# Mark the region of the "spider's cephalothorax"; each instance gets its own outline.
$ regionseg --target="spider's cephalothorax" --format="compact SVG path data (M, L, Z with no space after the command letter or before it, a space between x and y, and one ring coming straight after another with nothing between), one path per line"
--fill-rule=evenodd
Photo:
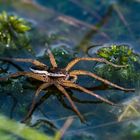
M22 72L19 72L12 74L5 78L0 78L0 81L7 80L8 78L12 78L20 76L26 76L43 82L38 88L33 99L31 107L27 115L24 120L25 121L31 116L32 112L34 109L36 103L36 99L41 91L47 88L52 85L53 85L67 98L70 103L72 107L72 110L78 115L82 122L83 120L84 122L84 118L79 111L75 105L71 97L65 88L70 88L79 90L83 92L84 93L94 96L102 101L112 105L114 105L114 103L103 97L75 83L77 79L78 75L85 75L90 76L106 84L121 90L126 91L134 91L134 89L127 89L117 85L107 80L100 77L93 73L87 71L81 70L72 70L71 72L71 69L74 65L80 61L92 61L103 62L107 64L111 65L118 68L127 67L123 65L116 65L110 62L105 59L101 58L77 58L71 61L66 67L62 69L58 68L57 64L53 55L49 49L48 52L50 60L52 67L50 68L45 64L37 60L30 59L12 58L14 59L8 58L0 58L1 61L8 61L27 62L31 63L35 66L30 67L31 72L26 71Z

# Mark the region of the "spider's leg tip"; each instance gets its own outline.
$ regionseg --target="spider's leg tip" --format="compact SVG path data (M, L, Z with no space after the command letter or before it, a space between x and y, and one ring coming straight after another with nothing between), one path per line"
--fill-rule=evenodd
M130 91L134 91L133 92L137 89L133 88L135 89L130 89Z
M87 122L85 118L82 118L80 119L82 123L87 124Z
M130 65L126 64L125 67L128 67Z
M78 115L81 122L81 123L85 123L86 125L87 122L84 116L82 115Z
M130 65L121 65L118 67L123 68L125 68L129 66Z
M24 123L28 123L26 122L30 119L26 117L24 118L19 122Z
M8 81L8 78L0 78L0 82L7 81Z
M19 122L21 123L26 123L26 121L24 119Z
M133 92L137 89L134 88L132 89L126 89L125 92Z
M123 107L123 105L114 103L114 105L112 106L119 107Z
M51 50L49 49L47 49L47 53L50 54L51 52Z
M86 118L84 116L83 120L81 120L82 123L88 126L92 125L91 124L91 122L88 122Z
M110 101L107 101L106 103L113 106L117 106L117 104Z

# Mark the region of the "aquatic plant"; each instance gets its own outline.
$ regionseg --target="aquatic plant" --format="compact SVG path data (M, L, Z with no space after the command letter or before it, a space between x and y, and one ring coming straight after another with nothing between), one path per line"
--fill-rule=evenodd
M0 138L3 140L12 140L10 139L15 140L21 139L32 140L60 140L64 134L65 132L71 124L73 120L73 118L72 117L68 118L60 130L56 131L54 137L50 136L47 135L34 129L34 128L29 127L24 124L22 124L13 120L10 119L0 114Z
M37 131L37 130L28 127L23 124L16 122L7 118L7 117L0 115L0 138L4 140L9 140L13 139L16 140L20 138L31 140L52 140L55 139L42 133Z
M15 48L23 46L21 47L27 47L29 42L29 40L27 34L27 30L28 32L31 28L28 22L24 19L12 14L8 14L7 12L3 11L0 15L0 50L4 50L6 46L8 49L8 47Z
M104 47L98 50L97 55L102 57L114 63L118 64L129 65L133 65L134 62L138 61L138 57L140 57L133 51L132 47L131 49L128 45L112 45L109 47Z
M106 65L100 66L100 69L97 65L96 69L97 73L98 73L104 76L104 77L108 77L109 79L113 79L113 77L111 77L115 74L116 76L114 77L119 78L119 79L115 79L119 81L120 77L121 79L133 81L140 76L140 73L138 71L138 66L140 66L140 61L139 63L140 57L136 52L135 54L134 50L127 45L112 45L109 47L104 47L98 50L97 52L97 56L104 58L107 60L116 64L125 65L127 65L127 67L122 69L116 69L114 72L114 68L108 65Z

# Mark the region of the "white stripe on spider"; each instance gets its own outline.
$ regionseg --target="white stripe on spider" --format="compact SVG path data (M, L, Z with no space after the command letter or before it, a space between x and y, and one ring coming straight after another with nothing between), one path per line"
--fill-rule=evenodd
M55 77L65 77L66 75L58 73L49 73L48 71L42 70L38 70L32 69L30 66L30 70L35 73L44 74L48 76Z

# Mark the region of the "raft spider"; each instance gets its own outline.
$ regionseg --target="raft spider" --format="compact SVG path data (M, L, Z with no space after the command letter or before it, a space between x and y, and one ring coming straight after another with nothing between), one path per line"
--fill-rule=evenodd
M31 114L34 109L36 102L36 100L40 92L48 87L53 85L66 97L70 104L73 110L79 117L82 122L86 121L85 120L83 116L79 111L68 93L65 88L70 88L82 91L84 93L94 96L100 100L106 103L111 105L115 105L114 103L103 97L77 84L76 83L76 82L78 75L84 75L89 76L98 80L106 84L121 90L126 91L134 91L134 89L129 89L122 87L107 80L102 78L91 72L83 70L72 70L71 72L71 68L80 61L93 61L102 62L118 68L127 67L123 65L117 65L110 62L105 59L101 58L94 58L88 57L80 58L76 58L70 62L69 62L65 68L59 68L51 51L48 49L47 51L49 55L49 57L52 67L49 67L45 64L37 60L30 59L14 58L0 58L0 60L5 61L6 61L27 62L32 64L34 66L30 67L30 71L25 71L17 72L13 74L11 74L7 77L3 78L0 78L0 81L4 81L9 79L10 78L15 78L21 76L26 76L42 82L42 83L38 88L33 98L31 106L28 112L23 121L24 122L29 118Z

